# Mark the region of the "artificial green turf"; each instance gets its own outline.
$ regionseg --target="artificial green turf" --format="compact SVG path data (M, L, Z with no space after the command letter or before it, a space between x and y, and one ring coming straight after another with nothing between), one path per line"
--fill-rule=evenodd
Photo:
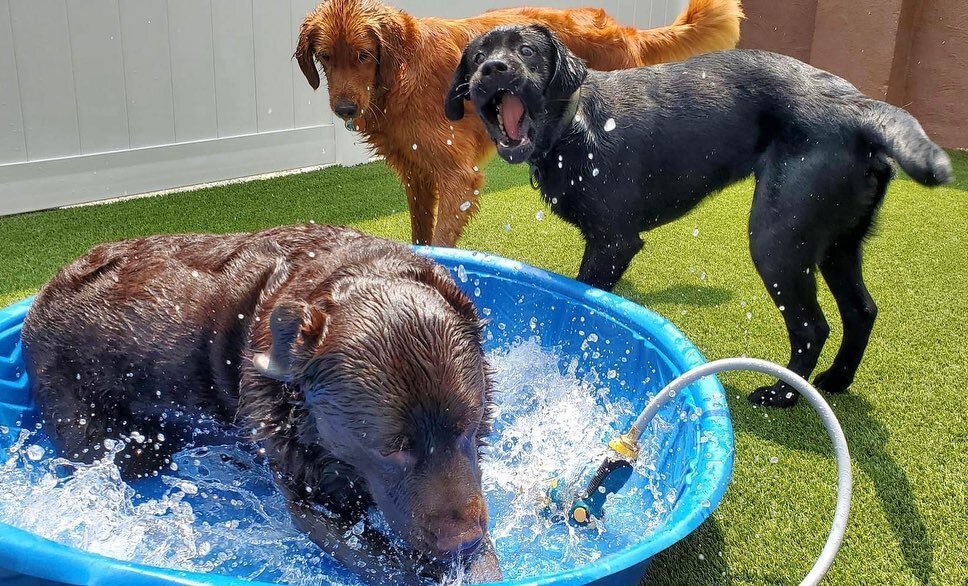
M964 338L968 321L968 288L965 270L968 242L968 153L953 153L958 183L931 191L903 178L893 183L865 257L866 280L881 310L864 363L849 394L830 397L848 437L855 468L855 493L847 538L828 580L837 584L965 584L968 579L968 430L964 403L968 358ZM805 404L786 412L750 407L744 396L760 379L738 374L724 376L737 434L735 476L721 506L697 532L656 558L650 576L660 584L788 584L798 582L822 547L834 504L835 466L828 440L812 411ZM410 230L401 187L381 163L119 203L0 218L0 305L30 294L61 266L97 242L156 233L196 231L240 231L308 220L350 224L377 235L406 240ZM752 267L747 250L746 223L753 185L748 180L710 199L689 216L647 235L645 250L637 257L616 292L666 315L711 358L744 354L784 362L789 349L783 324ZM578 232L554 218L527 184L526 168L490 163L483 208L461 242L463 247L494 252L571 276L576 272L582 248ZM838 316L830 294L821 286L821 299L834 331L819 366L828 366L839 341Z

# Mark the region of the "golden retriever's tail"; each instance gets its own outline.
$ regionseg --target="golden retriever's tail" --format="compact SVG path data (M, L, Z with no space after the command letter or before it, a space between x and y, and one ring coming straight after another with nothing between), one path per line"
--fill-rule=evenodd
M640 66L683 60L702 53L735 48L740 36L740 21L745 17L739 0L690 0L689 5L671 25L652 29L638 30Z

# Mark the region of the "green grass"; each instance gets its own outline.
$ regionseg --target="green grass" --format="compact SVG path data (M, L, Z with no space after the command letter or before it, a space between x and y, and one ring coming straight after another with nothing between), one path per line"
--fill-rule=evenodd
M968 356L964 339L968 317L966 193L968 186L968 153L953 153L959 183L931 191L902 178L893 184L866 252L866 279L881 310L865 361L849 394L830 397L848 437L855 468L855 493L846 542L828 579L831 584L968 584L968 422L964 403ZM787 411L769 411L750 407L744 396L759 379L738 374L724 376L738 437L734 478L722 505L698 531L654 560L651 576L659 584L788 584L798 582L822 547L834 503L835 465L824 431L807 405ZM402 189L381 163L349 169L332 169L303 175L107 205L0 218L0 305L30 294L64 264L97 242L155 233L198 231L239 231L309 220L354 225L370 233L402 240L410 235ZM743 182L714 197L685 218L653 232L616 292L666 315L711 358L745 354L784 362L788 349L783 323L754 271L747 250L746 223L751 197L751 182ZM577 232L552 216L528 186L526 169L491 163L483 209L460 244L464 247L489 251L569 275L576 273L582 247ZM824 288L820 296L834 330L819 367L828 366L839 341L837 309Z

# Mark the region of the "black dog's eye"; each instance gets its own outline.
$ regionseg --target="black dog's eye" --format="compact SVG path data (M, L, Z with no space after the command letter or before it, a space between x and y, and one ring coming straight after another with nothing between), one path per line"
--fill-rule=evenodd
M485 56L483 52L478 52L475 56L474 60L476 64L480 64L484 62L485 58Z
M526 45L522 45L519 49L519 51L523 56L528 57L533 56L535 52L530 46Z

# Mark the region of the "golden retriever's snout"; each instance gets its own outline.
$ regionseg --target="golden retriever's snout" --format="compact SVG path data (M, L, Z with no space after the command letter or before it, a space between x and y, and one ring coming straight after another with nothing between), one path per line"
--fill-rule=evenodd
M353 119L359 115L359 105L353 101L344 98L340 98L334 101L333 108L334 112L341 118L345 120Z

